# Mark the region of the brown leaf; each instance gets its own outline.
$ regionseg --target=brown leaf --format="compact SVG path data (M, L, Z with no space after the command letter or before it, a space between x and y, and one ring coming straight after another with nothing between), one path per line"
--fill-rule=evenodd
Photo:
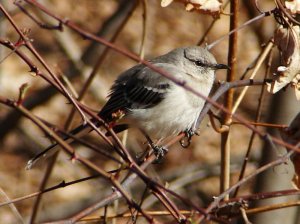
M284 87L289 84L294 88L295 88L297 99L300 99L299 86L300 62L300 36L299 34L300 30L299 26L294 26L290 29L280 26L277 30L274 36L274 42L277 46L280 52L281 56L282 65L277 68L277 76L274 82L268 84L268 91L272 93L276 93L277 92Z
M295 14L300 13L300 0L293 0L291 1L285 1L285 5L287 9L289 9L292 14Z
M164 7L166 7L171 4L174 0L162 0L161 2L161 6Z
M221 11L222 5L222 0L177 0L177 2L181 2L181 3L185 4L185 9L188 11L197 11L215 16L219 15ZM162 0L161 2L161 6L164 7L165 7L171 4L174 0Z

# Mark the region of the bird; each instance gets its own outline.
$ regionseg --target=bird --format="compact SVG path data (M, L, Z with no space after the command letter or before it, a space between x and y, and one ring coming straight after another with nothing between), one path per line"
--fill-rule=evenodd
M199 97L176 84L144 64L137 64L119 75L112 85L107 101L98 114L98 116L112 127L117 132L122 131L130 127L134 127L140 129L145 135L152 145L157 151L158 157L165 153L163 148L160 148L154 145L152 139L163 139L170 136L175 136L182 132L191 133L196 129L195 125L198 117L205 103L205 99ZM215 72L219 69L228 69L228 66L224 64L218 64L214 56L210 53L208 49L198 46L190 46L177 48L163 55L147 61L157 68L164 71L193 88L201 92L203 96L207 97L212 89L215 78ZM55 143L40 153L28 162L27 168L31 168L34 163L47 152L56 147ZM79 135L82 130L87 129L87 124L78 127L69 133L73 135Z

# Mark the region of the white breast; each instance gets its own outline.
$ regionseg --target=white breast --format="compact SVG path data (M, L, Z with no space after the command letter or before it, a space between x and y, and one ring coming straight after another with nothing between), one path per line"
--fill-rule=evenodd
M142 109L136 109L131 112L129 116L130 121L131 125L136 126L142 129L150 136L157 139L164 138L168 136L175 135L179 134L181 132L191 128L196 120L204 104L204 100L196 96L191 98L188 92L182 88L178 86L174 86L173 89L167 94L170 94L156 106L152 108Z

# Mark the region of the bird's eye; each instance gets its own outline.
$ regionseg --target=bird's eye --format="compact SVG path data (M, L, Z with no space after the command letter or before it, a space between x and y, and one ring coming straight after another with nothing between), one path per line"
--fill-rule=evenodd
M204 67L206 65L201 61L194 61L195 65L198 66Z

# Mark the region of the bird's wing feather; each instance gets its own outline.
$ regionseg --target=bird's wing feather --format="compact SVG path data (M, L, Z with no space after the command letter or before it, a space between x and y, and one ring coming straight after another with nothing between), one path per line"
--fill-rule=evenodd
M159 74L147 67L143 65L139 65L128 70L120 76L115 82L111 89L108 101L99 113L99 116L103 119L107 121L113 120L112 115L114 113L121 111L126 114L128 112L132 109L141 109L150 108L156 105L164 99L170 88L170 81L163 77ZM161 67L165 70L170 70L169 66L165 64L160 64L158 63L154 66ZM171 70L175 69L173 65Z

